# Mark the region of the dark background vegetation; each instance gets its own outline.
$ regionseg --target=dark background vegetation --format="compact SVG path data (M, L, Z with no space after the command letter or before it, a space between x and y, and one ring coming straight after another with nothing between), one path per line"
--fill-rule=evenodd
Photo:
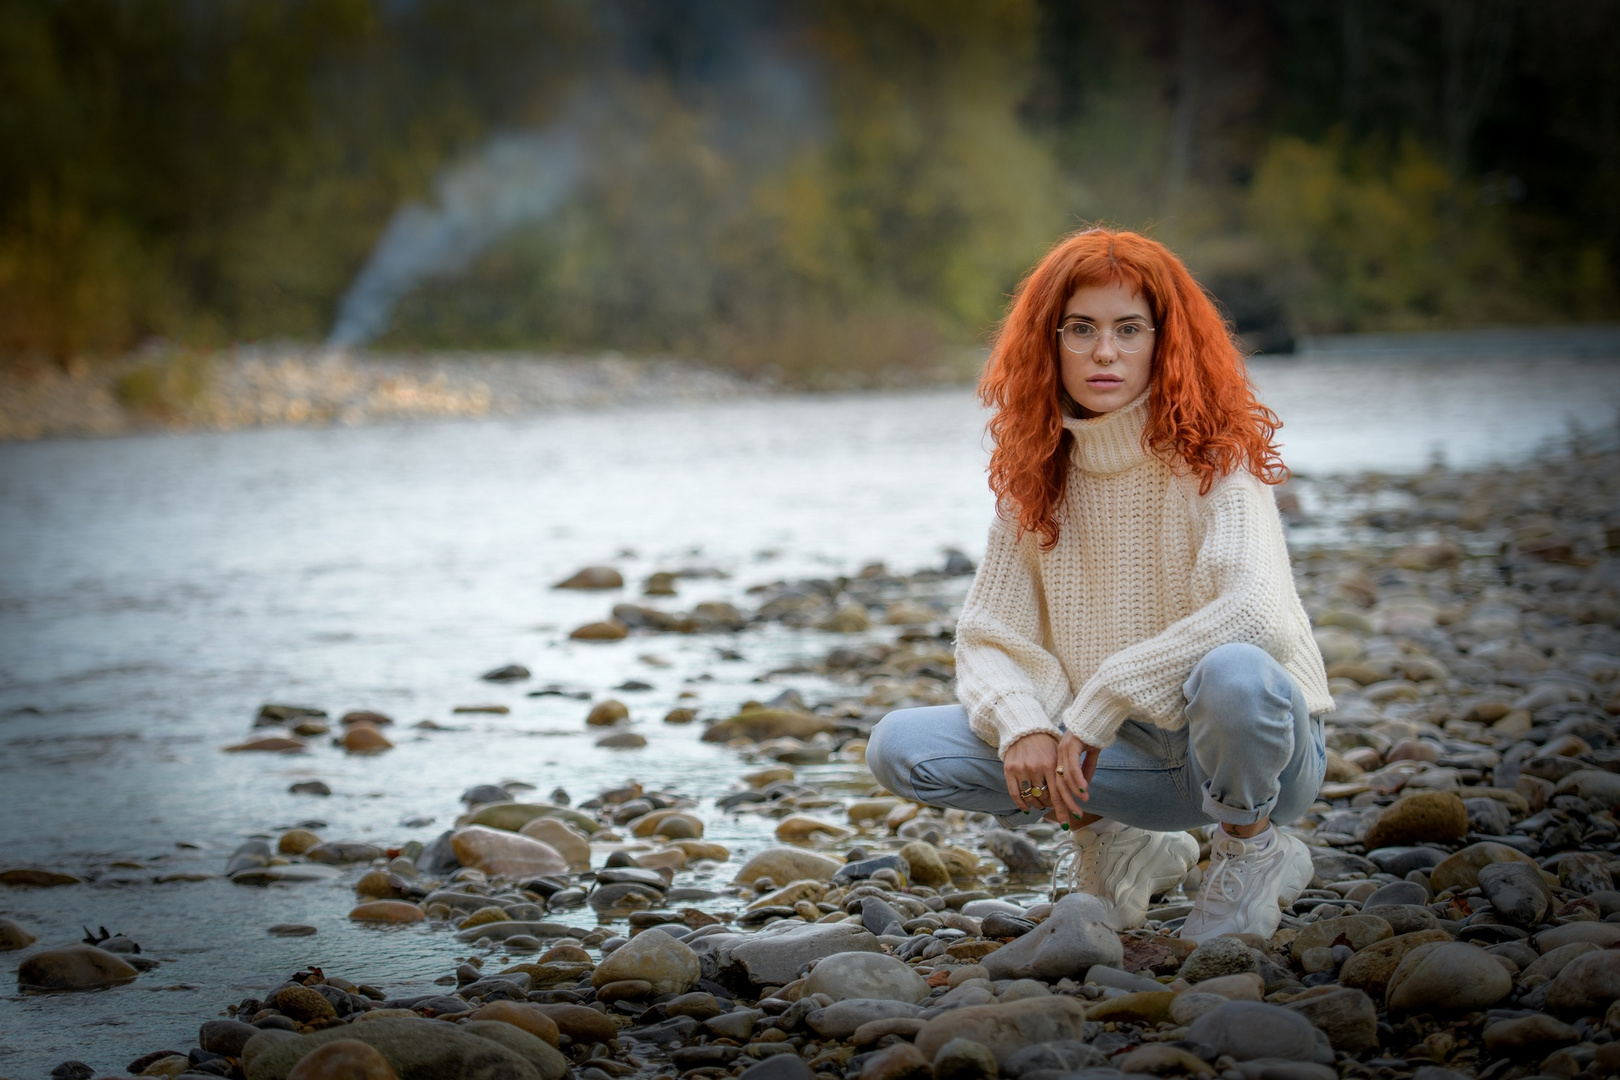
M1059 233L1095 219L1146 229L1184 253L1256 347L1281 348L1303 333L1612 319L1620 309L1620 63L1620 3L1598 0L894 0L751 3L694 0L0 0L0 352L9 362L114 357L154 339L193 349L257 340L322 341L335 327L344 297L401 205L433 207L446 170L520 183L485 166L493 139L561 131L584 150L565 199L408 281L374 343L380 347L667 351L813 383L823 374L923 365L942 347L983 342L1020 275Z

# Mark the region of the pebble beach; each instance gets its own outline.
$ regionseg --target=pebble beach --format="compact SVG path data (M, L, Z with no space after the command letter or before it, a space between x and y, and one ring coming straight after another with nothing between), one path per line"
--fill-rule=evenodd
M1620 1072L1620 737L1620 453L1598 442L1525 466L1341 476L1283 490L1279 503L1294 528L1295 576L1326 660L1338 708L1328 716L1329 771L1317 805L1290 828L1310 846L1316 876L1269 940L1243 934L1195 946L1175 934L1201 882L1202 863L1131 932L1108 931L1092 899L1053 885L1068 836L1054 825L1008 833L985 816L918 806L878 789L862 766L866 735L890 708L953 701L952 626L974 564L962 551L904 573L875 560L854 572L736 584L677 567L629 577L611 565L582 566L554 588L589 601L596 615L550 631L574 649L632 644L647 656L701 641L719 664L743 665L759 635L789 635L798 652L748 673L759 693L716 710L696 691L649 716L635 668L593 685L557 684L495 656L482 676L489 703L467 701L452 716L469 723L534 697L563 709L597 749L618 753L619 772L535 788L496 765L466 779L460 802L429 808L445 827L360 837L326 821L321 761L359 761L382 773L408 740L434 738L434 722L292 698L269 700L206 752L234 759L312 762L311 777L274 789L311 807L306 822L265 817L251 837L195 872L252 898L342 887L350 925L446 956L432 986L397 987L356 960L279 971L249 998L220 996L196 1016L192 1040L155 1042L125 1062L109 1060L91 1031L50 1075L77 1078L142 1076L486 1078L747 1077L751 1080L1063 1080L1143 1074L1248 1080L1594 1078ZM80 907L99 884L79 867L38 861L0 867L1 939L21 1002L158 988L172 962L134 926L86 927L86 941L51 940L21 908ZM732 763L723 780L636 782L649 737L706 744ZM306 943L313 958L332 929L318 919L245 925L240 932ZM764 836L737 855L715 836Z

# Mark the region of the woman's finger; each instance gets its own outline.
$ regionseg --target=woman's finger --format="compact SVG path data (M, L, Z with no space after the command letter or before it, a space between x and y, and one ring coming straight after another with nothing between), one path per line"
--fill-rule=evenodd
M1059 743L1055 771L1061 771L1062 775L1057 778L1057 788L1062 794L1062 805L1071 814L1080 814L1079 800L1083 798L1084 786L1078 740L1071 736L1067 736Z
M1082 769L1082 774L1088 787L1094 776L1098 766L1101 750L1088 744L1082 744L1085 756L1085 760Z
M1014 804L1021 810L1027 812L1029 808L1024 802L1021 792L1022 782L1020 778L1016 777L1014 771L1010 766L1004 770L1008 793Z

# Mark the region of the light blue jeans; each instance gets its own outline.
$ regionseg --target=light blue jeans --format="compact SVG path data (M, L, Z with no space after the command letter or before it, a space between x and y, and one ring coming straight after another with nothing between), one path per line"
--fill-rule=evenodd
M1317 797L1326 767L1322 720L1308 714L1301 691L1287 672L1266 651L1248 644L1228 644L1215 648L1196 665L1184 686L1186 726L1174 732L1131 719L1122 724L1114 743L1102 751L1085 809L1102 817L1153 831L1181 830L1213 822L1249 825L1269 815L1278 824L1300 818ZM892 793L929 805L990 813L1009 825L1034 823L1045 815L1021 812L1010 799L998 751L972 734L962 705L895 710L874 727L865 756L876 779Z

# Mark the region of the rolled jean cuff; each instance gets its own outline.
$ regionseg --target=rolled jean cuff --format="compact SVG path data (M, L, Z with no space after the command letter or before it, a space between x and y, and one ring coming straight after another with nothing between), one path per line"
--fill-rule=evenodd
M1246 825L1253 824L1270 815L1278 800L1275 796L1254 808L1238 808L1227 806L1214 799L1210 791L1210 781L1206 780L1202 786L1202 811L1214 820L1223 824Z

